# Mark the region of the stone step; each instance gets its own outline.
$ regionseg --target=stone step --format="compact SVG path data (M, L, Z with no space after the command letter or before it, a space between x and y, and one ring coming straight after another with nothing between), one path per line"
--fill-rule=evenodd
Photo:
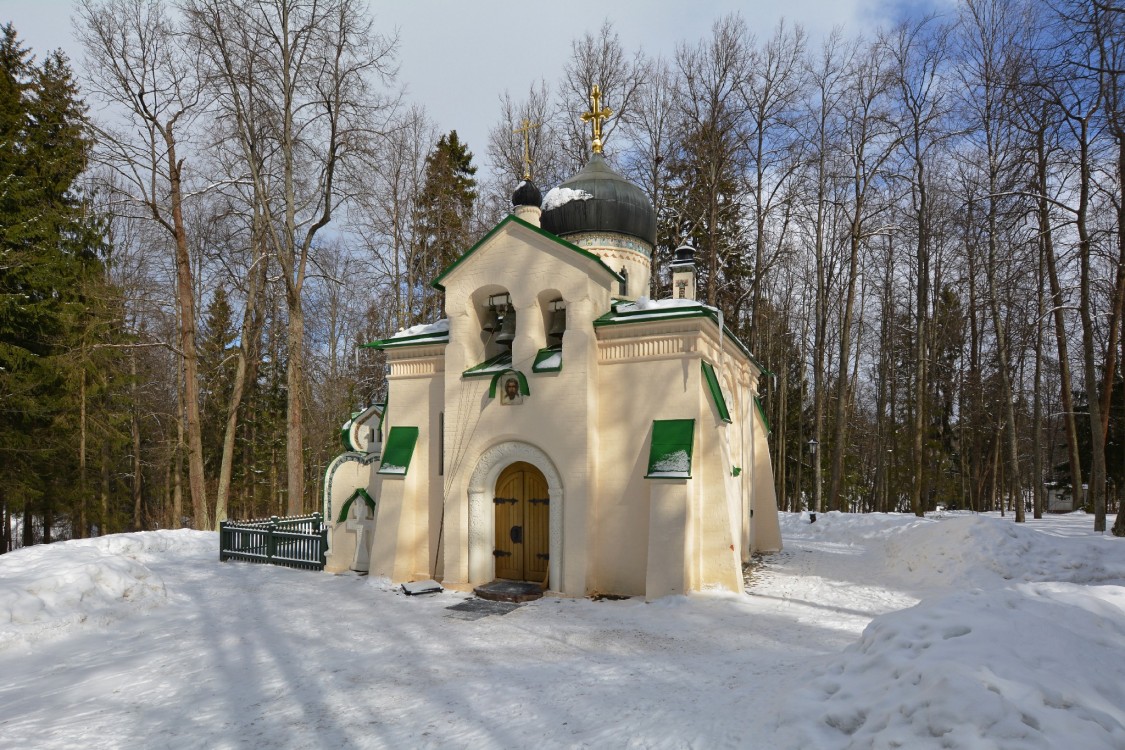
M477 597L491 601L513 602L518 603L533 601L542 598L543 590L541 585L531 582L498 580L476 587L473 592Z

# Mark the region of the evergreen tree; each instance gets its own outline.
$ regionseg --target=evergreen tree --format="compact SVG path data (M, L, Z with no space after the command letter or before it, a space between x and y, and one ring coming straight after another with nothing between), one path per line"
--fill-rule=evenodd
M468 248L470 219L477 194L475 176L477 169L472 163L473 156L454 130L441 137L426 161L424 182L421 194L417 197L415 221L423 251L418 255L422 266L416 276L424 286L421 317L428 319L436 318L440 313L440 305L434 292L428 288L428 283Z
M206 311L206 317L199 341L201 388L202 433L204 458L207 476L217 476L222 452L222 446L229 402L233 385L237 332L233 318L233 313L226 290L221 286L215 291Z
M0 29L0 489L0 501L6 512L23 514L23 544L51 540L58 513L72 510L49 486L66 476L66 463L75 461L72 436L66 429L69 408L78 402L71 353L91 343L80 340L86 319L100 313L90 298L103 279L100 232L75 184L85 167L91 145L84 108L66 58L54 52L38 67L10 24ZM4 539L0 551L6 551L11 540Z

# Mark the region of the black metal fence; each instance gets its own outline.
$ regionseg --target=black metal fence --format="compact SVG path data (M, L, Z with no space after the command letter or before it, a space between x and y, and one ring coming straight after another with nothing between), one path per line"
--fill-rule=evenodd
M323 570L326 562L327 538L327 529L319 512L306 516L276 517L243 521L224 521L220 523L220 561L239 560L312 570Z

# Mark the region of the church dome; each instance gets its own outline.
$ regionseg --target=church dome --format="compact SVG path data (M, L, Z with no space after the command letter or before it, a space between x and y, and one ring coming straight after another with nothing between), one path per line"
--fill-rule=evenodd
M608 232L628 235L641 240L651 246L655 245L656 227L656 213L644 191L611 169L600 154L594 154L589 163L578 173L547 193L544 199L541 223L543 228L561 237L582 232Z
M511 196L511 202L514 207L523 206L528 206L541 207L542 203L542 195L539 189L534 183L525 178L519 185Z

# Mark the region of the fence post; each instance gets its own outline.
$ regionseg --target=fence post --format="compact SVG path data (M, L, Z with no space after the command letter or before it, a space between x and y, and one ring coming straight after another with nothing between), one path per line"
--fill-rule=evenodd
M326 553L328 545L328 527L325 525L321 525L319 529L320 544L319 547L319 560L320 570L323 571L326 566Z
M226 528L227 522L225 521L220 521L220 562L225 562L227 558L226 555L226 550L228 539L227 540L228 533Z
M275 515L270 517L270 521L267 533L267 562L272 564L272 560L276 553L276 541L274 534L278 527L279 518Z

